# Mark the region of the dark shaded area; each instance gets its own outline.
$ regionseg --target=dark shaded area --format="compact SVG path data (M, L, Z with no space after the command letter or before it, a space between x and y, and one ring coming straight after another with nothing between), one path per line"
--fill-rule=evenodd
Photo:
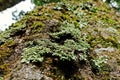
M78 69L79 69L78 65L75 65L77 64L73 61L69 61L65 60L66 61L59 61L54 63L58 68L64 75L66 79L68 79L72 77L76 72L77 74Z
M25 1L23 0L0 0L0 11L1 11L13 6L18 3L22 1Z
M68 39L71 39L73 36L70 34L66 34L66 33L63 35L58 36L61 38L56 39L52 36L49 37L54 40L52 41L60 44L64 44L64 41ZM73 38L73 40L74 40L74 39Z

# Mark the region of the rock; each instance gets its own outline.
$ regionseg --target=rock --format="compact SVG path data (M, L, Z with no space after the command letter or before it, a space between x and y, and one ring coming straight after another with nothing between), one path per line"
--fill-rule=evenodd
M21 64L23 65L20 64L18 65L16 65L18 70L16 70L16 69L12 71L11 75L11 79L14 80L53 80L53 79L43 74L42 73L40 70L34 68L38 68L34 65L29 65ZM9 80L9 78L5 79L8 80ZM21 65L21 66L20 67L20 65ZM13 77L12 78L12 76L13 76Z

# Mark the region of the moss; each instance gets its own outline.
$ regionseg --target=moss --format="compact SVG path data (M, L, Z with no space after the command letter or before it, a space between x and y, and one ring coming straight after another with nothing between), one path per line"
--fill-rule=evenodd
M1 75L5 75L9 73L10 72L9 63L8 63L3 62L7 59L6 58L10 56L13 51L13 47L14 47L16 43L12 40L8 40L8 41L1 45L0 48L0 71Z
M10 47L16 44L14 42L13 40L9 40L9 41L0 46L1 47L0 50L0 58L3 58L7 56L8 54L9 56L12 51L12 49Z
M4 75L11 73L10 72L9 64L2 64L4 65L0 65L0 69L1 75ZM2 77L3 77L4 76L2 76Z
M45 74L55 79L59 80L64 79L68 80L69 79L84 79L99 80L100 76L103 79L110 79L112 74L116 75L114 72L120 71L120 69L119 68L115 68L115 66L119 67L119 63L120 59L119 60L120 53L119 55L120 49L120 40L119 42L120 36L120 31L119 27L120 21L119 22L120 17L115 15L116 13L113 9L109 7L105 4L100 1L101 0L96 1L90 0L64 0L63 2L47 4L43 6L37 6L34 10L29 13L26 14L21 20L14 24L9 29L4 32L0 34L0 38L1 54L3 53L5 54L2 58L9 55L10 54L17 48L19 49L22 54L22 61L30 64L33 63L41 63L41 66L37 67L42 69L44 73ZM22 40L22 43L17 42L16 48L13 46L16 44L13 39L18 40ZM49 68L49 70L46 69ZM48 71L49 75L47 73ZM21 47L22 44L22 49ZM108 63L103 63L106 62Z
M31 28L33 31L32 30L33 33L37 32L41 32L42 28L45 27L45 24L41 22L36 21L36 23L35 21L31 27Z

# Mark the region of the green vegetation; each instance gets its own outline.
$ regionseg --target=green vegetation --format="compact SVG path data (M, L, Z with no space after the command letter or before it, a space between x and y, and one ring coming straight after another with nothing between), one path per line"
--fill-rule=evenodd
M104 1L112 6L110 7L113 7L115 9L119 12L120 12L120 0L106 0Z
M90 0L65 0L57 3L50 3L43 6L38 6L32 11L24 16L21 20L14 24L7 30L0 34L0 55L3 57L0 57L2 61L0 61L1 70L0 72L4 73L9 71L7 64L11 66L10 78L14 80L18 80L18 79L22 80L24 78L27 80L30 79L23 76L23 70L27 75L32 74L32 76L34 72L26 72L26 70L34 69L31 71L36 71L35 73L44 75L49 77L55 80L79 80L83 79L88 80L110 80L114 79L119 80L119 76L120 66L120 24L120 15L115 15L116 11L108 6L100 0L96 1ZM14 64L9 64L7 60ZM3 74L6 78L7 73ZM32 79L35 80L35 78Z

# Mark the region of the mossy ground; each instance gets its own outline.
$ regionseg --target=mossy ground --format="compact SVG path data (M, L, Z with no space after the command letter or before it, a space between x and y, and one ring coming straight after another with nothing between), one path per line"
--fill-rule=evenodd
M69 1L65 1L57 3L52 3L45 5L36 7L36 9L25 15L21 20L16 23L12 25L11 25L9 29L0 34L0 60L2 60L0 65L0 70L2 73L6 72L10 72L9 74L9 78L4 79L7 80L18 80L18 79L22 80L24 78L25 80L29 79L27 78L23 75L22 76L21 70L23 70L23 74L28 67L23 68L24 65L28 66L30 65L35 66L29 69L31 69L37 73L47 76L53 79L54 80L87 80L85 79L92 80L107 80L112 79L119 80L120 78L120 41L120 15L116 14L117 12L103 3L99 0L98 1L88 0L73 0ZM76 41L76 35L78 40L79 39L90 45L89 50L87 50L87 57L85 57L85 54L80 57L84 59L79 62L74 61L62 61L55 57L51 57L51 55L47 55L44 60L45 61L41 62L29 63L29 65L24 64L20 62L21 58L21 54L24 52L24 48L34 47L39 44L34 43L30 43L28 42L34 42L37 40L41 40L47 39L54 43L61 45L66 37L68 38L66 39L72 39ZM63 37L64 38L60 39L58 39L57 40L56 35L59 36L58 38L61 36L60 27L64 22L66 22L73 26L80 31L80 35L72 33L71 32L72 36L64 36L62 33ZM63 26L63 32L65 35L64 31L64 27L66 30L66 26ZM2 66L7 65L8 64L9 66L3 68ZM0 75L4 75L6 74L8 78L8 73L5 73ZM30 46L26 46L26 42L30 44L28 45ZM53 35L50 36L50 33L53 33ZM80 54L84 54L83 53L81 50ZM30 74L29 72L25 74ZM33 78L33 79L38 80L38 79ZM55 32L57 34L55 35L54 34ZM9 63L13 63L12 65Z

